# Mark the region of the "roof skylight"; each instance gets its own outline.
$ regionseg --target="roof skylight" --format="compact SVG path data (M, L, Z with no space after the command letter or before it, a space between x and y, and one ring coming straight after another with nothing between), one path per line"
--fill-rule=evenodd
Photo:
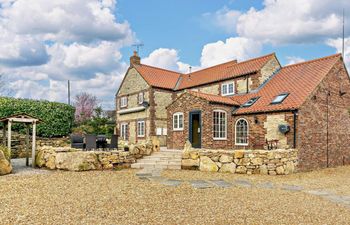
M253 105L260 97L255 97L253 98L252 98L242 105L242 107L249 107Z
M272 104L279 104L283 102L287 97L289 94L290 93L285 93L281 94L275 97L271 103Z

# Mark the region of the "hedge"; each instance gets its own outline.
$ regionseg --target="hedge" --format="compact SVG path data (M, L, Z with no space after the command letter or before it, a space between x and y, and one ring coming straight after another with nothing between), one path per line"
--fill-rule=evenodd
M0 97L0 118L6 117L14 114L25 113L43 121L37 127L37 135L44 137L56 137L65 136L70 134L73 121L74 121L74 116L75 108L69 105L61 103L37 100L21 99L12 98L4 97ZM23 131L24 126L16 124L12 129L19 131Z

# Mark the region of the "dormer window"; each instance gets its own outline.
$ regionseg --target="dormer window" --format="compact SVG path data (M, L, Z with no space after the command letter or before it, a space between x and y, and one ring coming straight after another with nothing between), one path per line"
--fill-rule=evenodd
M253 98L252 98L242 105L242 107L249 107L253 105L260 97L255 97Z
M221 90L222 96L233 95L235 91L234 88L234 84L233 82L231 83L226 83L221 85Z
M288 97L289 93L284 93L282 94L281 94L275 97L271 103L272 104L279 104L281 103Z

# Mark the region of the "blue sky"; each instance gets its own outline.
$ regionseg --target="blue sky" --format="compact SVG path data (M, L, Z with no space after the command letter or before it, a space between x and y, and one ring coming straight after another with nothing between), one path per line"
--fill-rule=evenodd
M140 53L143 63L161 67L186 73L190 65L196 70L234 59L245 60L275 51L282 65L300 62L333 54L341 50L342 8L350 9L350 2L346 0L337 0L335 5L333 0L266 0L262 1L256 0L150 0L78 0L72 1L50 0L0 0L0 72L8 83L8 89L2 94L8 94L14 97L44 99L63 102L67 101L67 79L71 80L73 95L82 92L90 92L98 97L102 106L110 109L114 108L114 96L121 82L129 64L129 57L134 49L133 44L141 42L145 44ZM346 17L346 40L345 63L350 66L350 11Z

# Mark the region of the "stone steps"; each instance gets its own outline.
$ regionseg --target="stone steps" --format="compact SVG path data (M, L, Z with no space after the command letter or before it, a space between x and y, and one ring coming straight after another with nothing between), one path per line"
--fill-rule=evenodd
M137 162L131 165L131 168L140 169L167 169L180 170L181 168L181 159L182 151L170 150L165 149L161 149L161 151L160 152L156 152L149 156L145 156L144 158L137 160Z

